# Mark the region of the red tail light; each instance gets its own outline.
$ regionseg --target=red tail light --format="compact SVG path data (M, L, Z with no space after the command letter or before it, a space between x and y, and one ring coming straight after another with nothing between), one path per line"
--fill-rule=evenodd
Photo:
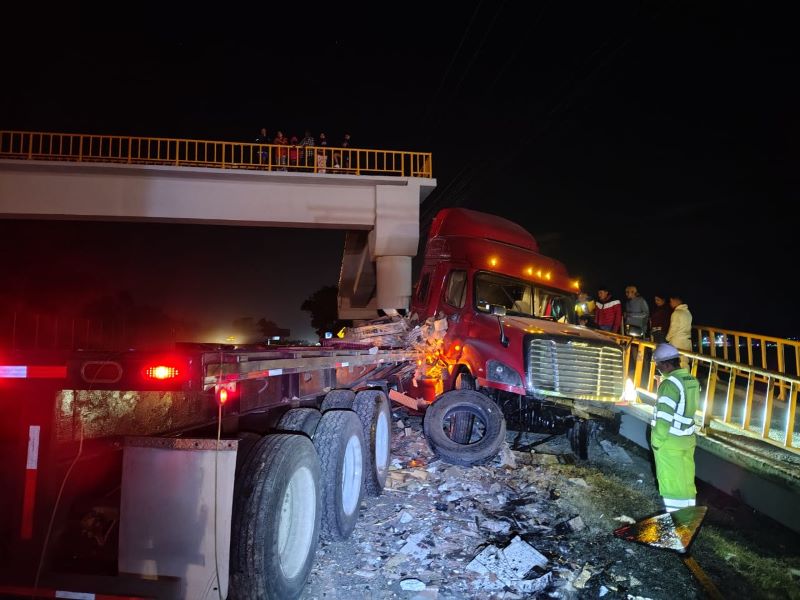
M179 369L175 366L160 364L148 366L144 368L144 376L148 379L160 381L169 380L175 380L179 378L181 374Z

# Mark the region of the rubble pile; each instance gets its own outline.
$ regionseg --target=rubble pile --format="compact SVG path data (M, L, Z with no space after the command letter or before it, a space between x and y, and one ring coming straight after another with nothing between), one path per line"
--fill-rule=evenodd
M591 597L626 598L649 595L641 583L648 578L641 558L646 555L656 562L664 557L646 554L653 551L613 538L611 531L630 518L621 511L606 510L609 496L636 516L656 512L658 504L652 475L634 472L634 485L641 489L632 492L613 477L596 479L590 470L577 464L563 436L541 445L532 444L538 435L509 432L504 449L488 466L461 467L445 463L434 458L421 432L421 418L400 408L394 412L393 459L383 496L365 500L361 517L352 538L344 542L321 547L303 600L408 598L416 600L447 599L507 600L540 597ZM647 469L641 457L622 458L623 449L609 441L604 447L609 468ZM681 576L689 591L679 597L695 598L691 575L676 561L676 573L664 573L669 582ZM532 451L516 451L510 447L535 447Z

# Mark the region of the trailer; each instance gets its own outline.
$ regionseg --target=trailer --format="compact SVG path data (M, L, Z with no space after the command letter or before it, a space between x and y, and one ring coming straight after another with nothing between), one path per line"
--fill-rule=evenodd
M340 541L353 532L363 494L378 495L382 491L390 462L391 420L388 392L403 389L417 368L417 353L408 350L319 348L245 348L184 344L167 354L97 352L4 354L0 363L0 439L5 457L0 465L0 484L6 492L0 496L0 597L295 598L300 594L312 565L319 538Z

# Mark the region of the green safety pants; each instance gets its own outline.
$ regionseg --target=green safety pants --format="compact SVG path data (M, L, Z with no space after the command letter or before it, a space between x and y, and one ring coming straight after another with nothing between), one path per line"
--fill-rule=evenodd
M654 449L655 463L660 495L666 499L690 500L695 498L696 494L695 480L695 467L694 458L695 446L683 449L676 449L665 447Z

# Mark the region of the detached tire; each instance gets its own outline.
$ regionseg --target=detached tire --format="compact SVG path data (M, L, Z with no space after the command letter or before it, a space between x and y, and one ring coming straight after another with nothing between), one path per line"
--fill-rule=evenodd
M353 391L346 389L336 389L327 393L321 405L320 409L323 413L328 410L335 409L352 409L355 396Z
M321 418L322 414L318 410L311 408L296 408L288 411L283 415L277 424L276 428L281 431L294 432L302 433L311 438L313 438L316 428Z
M304 436L293 434L267 435L257 442L249 454L235 483L235 503L232 524L231 557L231 597L238 600L295 599L301 594L313 563L320 530L321 507L319 462L312 442Z
M377 390L366 390L360 392L356 395L353 407L361 422L365 445L365 491L372 496L377 496L382 493L388 474L391 455L391 414L389 402L384 392Z
M495 457L505 439L506 428L505 421L499 406L486 396L474 390L453 390L441 395L428 407L423 420L423 428L425 436L433 452L441 459L452 464L467 466L485 464ZM474 439L479 432L480 438L466 443L461 443L451 438L451 432L468 417L474 417Z
M321 536L325 541L343 540L349 537L356 525L364 484L364 451L365 445L360 420L354 412L349 410L329 410L323 414L314 436L313 443L319 457L321 472L321 503L322 509Z

